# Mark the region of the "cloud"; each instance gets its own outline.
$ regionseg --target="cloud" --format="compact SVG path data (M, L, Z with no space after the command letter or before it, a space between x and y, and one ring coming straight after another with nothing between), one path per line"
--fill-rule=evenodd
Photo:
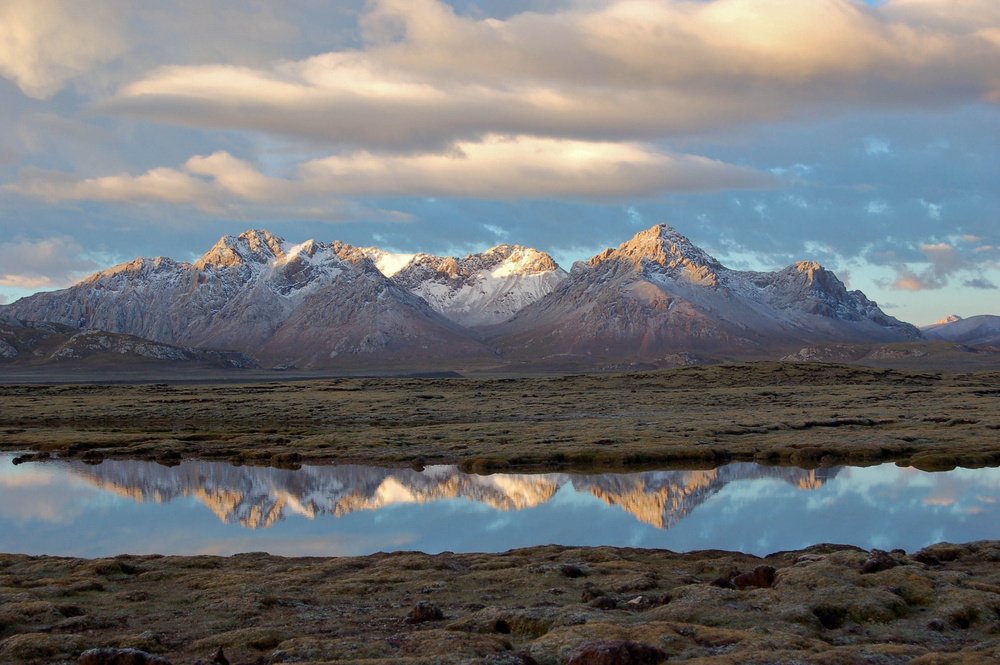
M189 205L206 212L222 216L245 204L311 206L322 218L343 206L340 197L411 196L438 196L495 199L556 197L586 199L657 196L663 192L769 188L777 184L773 175L692 155L665 153L639 143L602 143L494 135L477 142L460 142L450 152L386 155L357 151L308 161L297 165L288 177L269 176L251 163L223 151L191 158L180 167L158 167L139 175L123 174L84 179L67 174L31 168L21 169L19 181L2 189L56 203L66 201L99 201L112 203Z
M991 265L988 260L977 262L978 257L961 252L957 247L946 243L924 244L920 248L926 259L927 267L917 273L905 263L898 263L894 265L897 275L896 281L890 286L894 290L918 291L944 288L948 284L949 278L957 273L972 271ZM963 282L964 286L977 289L997 289L993 283L983 277L974 277Z
M1000 42L990 37L1000 24L990 12L970 12L966 21L948 22L937 19L942 2L894 2L872 8L850 0L710 0L627 0L582 4L550 13L522 12L502 20L458 15L440 0L373 0L360 18L363 46L257 68L220 64L164 67L150 72L94 106L100 111L195 127L250 130L369 147L413 148L496 133L602 140L644 140L685 132L787 118L820 109L830 111L853 106L927 108L972 102L1000 94L995 72L1000 66ZM873 139L868 148L882 153L889 146Z
M887 140L869 137L865 141L866 146L864 151L868 154L873 156L881 154L886 154L890 153L889 144Z
M942 205L930 203L922 199L921 198L920 204L927 210L928 214L932 219L939 220L941 216Z
M0 75L15 82L26 95L39 99L48 98L64 86L66 81L88 71L96 64L110 61L125 51L126 45L123 36L126 5L116 0L5 0L0 6Z
M868 203L865 208L868 213L874 215L879 215L888 211L890 207L884 201L873 200Z
M8 286L32 289L47 287L61 287L69 285L99 268L99 264L87 256L81 246L67 236L34 241L18 237L12 241L0 243L0 286Z

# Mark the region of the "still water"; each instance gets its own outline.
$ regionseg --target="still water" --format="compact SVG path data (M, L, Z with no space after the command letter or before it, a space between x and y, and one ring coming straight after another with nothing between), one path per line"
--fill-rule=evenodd
M450 466L429 467L422 471L356 466L305 466L296 471L191 461L170 468L150 462L106 461L93 467L75 460L12 464L13 455L0 455L0 552L96 557L122 553L215 554L262 551L283 555L352 555L394 550L447 551L499 551L536 544L601 545L666 548L678 551L715 548L762 554L827 542L910 551L934 542L1000 539L1000 469L957 470L941 473L927 473L890 464L865 468L846 467L812 470L734 464L708 471L654 471L626 474L576 475L570 473L467 475Z

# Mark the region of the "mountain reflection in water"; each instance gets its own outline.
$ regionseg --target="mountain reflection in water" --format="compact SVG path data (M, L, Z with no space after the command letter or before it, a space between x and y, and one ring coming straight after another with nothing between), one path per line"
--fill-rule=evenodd
M291 470L189 461L171 468L148 462L109 460L93 467L76 460L11 464L13 454L0 454L0 552L75 556L113 556L120 553L215 554L262 551L288 556L339 556L398 550L489 552L546 544L663 548L679 551L702 549L737 550L761 555L826 542L911 550L938 541L963 542L1000 537L1000 468L966 469L933 474L889 464L810 471L739 463L704 471L674 470L619 474L583 475L566 473L469 475L449 466L433 466L422 471L351 466L310 466Z
M729 483L742 480L779 479L803 490L815 490L837 474L838 468L811 470L743 464L733 464L710 470L653 471L627 474L576 475L563 473L541 474L497 474L482 476L462 473L455 466L430 466L420 472L410 469L388 469L353 465L333 466L305 466L297 470L232 465L212 462L186 461L172 468L140 461L107 461L94 467L72 460L69 465L75 475L102 489L141 502L165 503L181 497L196 497L226 524L238 523L250 529L265 529L284 519L290 513L312 518L322 515L342 516L359 511L375 511L398 503L423 504L452 499L464 499L481 503L501 511L516 511L539 506L549 501L568 483L577 493L587 493L610 505L618 506L644 523L667 530Z

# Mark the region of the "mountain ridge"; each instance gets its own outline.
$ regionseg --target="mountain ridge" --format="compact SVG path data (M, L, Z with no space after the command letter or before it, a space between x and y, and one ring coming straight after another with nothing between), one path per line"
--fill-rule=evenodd
M813 262L800 262L776 272L731 271L665 223L642 232L616 249L608 249L586 262L578 262L553 292L489 331L485 337L494 346L525 355L627 357L629 350L635 356L649 358L680 350L716 353L766 354L772 350L831 340L897 341L921 339L917 328L886 315L860 291L849 292L835 275Z
M658 224L564 272L549 255L531 248L506 244L460 258L420 254L397 254L335 241L292 244L264 230L253 229L236 236L224 236L193 264L162 257L140 258L95 274L66 290L36 294L0 309L19 318L134 335L162 343L239 350L270 366L324 367L452 361L497 362L499 354L514 362L541 361L554 357L593 359L649 359L687 352L742 357L780 356L813 344L891 342L923 339L919 330L884 313L860 291L849 291L834 273L808 260L775 272L732 271L667 224Z

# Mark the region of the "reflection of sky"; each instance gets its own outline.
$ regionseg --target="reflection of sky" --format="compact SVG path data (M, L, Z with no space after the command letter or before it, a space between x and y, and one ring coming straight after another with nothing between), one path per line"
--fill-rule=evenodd
M931 474L890 464L865 468L847 468L819 488L808 492L776 478L734 481L720 488L668 531L640 522L631 514L565 482L549 501L524 510L503 512L465 498L447 499L428 504L403 502L335 517L326 513L312 520L292 513L266 530L252 531L237 523L225 524L193 495L163 503L143 503L102 490L70 473L66 465L55 463L12 465L10 454L0 456L0 551L39 554L97 556L122 553L225 554L243 551L264 551L285 555L349 555L391 550L452 551L498 551L537 544L606 545L667 548L678 551L715 548L764 554L824 542L847 543L865 547L914 549L941 540L959 542L1000 537L1000 469L964 470ZM491 482L504 484L503 476L494 476Z

